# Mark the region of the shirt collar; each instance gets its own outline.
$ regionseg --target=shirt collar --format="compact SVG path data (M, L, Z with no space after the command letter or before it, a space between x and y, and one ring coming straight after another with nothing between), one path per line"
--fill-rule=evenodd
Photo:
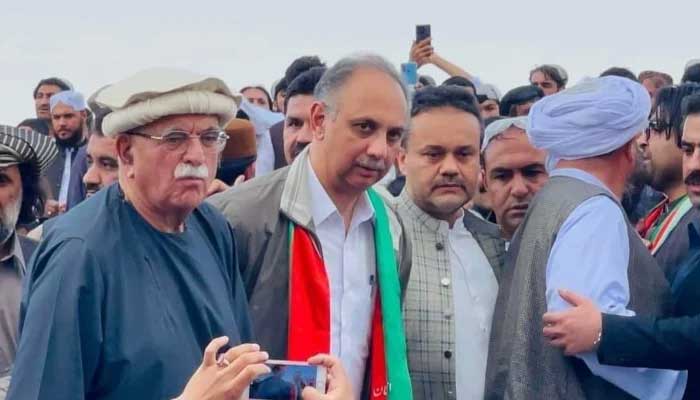
M0 262L4 262L14 258L18 261L14 264L18 271L23 277L26 270L26 266L18 236L15 232L10 240L12 240L11 247L11 252L7 256L0 260Z
M309 158L307 160L308 182L312 207L311 208L312 219L315 226L318 226L334 214L339 214L336 206L323 187L314 170ZM374 211L370 203L367 193L365 191L357 202L354 210L351 224L351 228L363 222L373 219L374 215Z
M580 169L574 168L558 168L553 170L550 174L550 178L556 176L562 176L577 179L600 188L608 192L613 198L617 198L611 190L601 181L593 175L587 172Z

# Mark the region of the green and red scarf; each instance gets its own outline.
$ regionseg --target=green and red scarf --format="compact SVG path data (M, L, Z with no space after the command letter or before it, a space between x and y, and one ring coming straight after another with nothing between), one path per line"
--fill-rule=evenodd
M668 237L688 211L692 208L692 204L686 194L672 204L668 214L664 216L666 208L669 207L669 201L665 200L654 208L642 222L639 232L642 237L647 241L649 250L654 256Z
M412 400L412 392L406 355L406 348L400 304L400 289L397 264L393 248L387 213L383 202L377 193L369 188L368 195L375 214L374 234L378 283L378 289L373 313L370 349L370 400ZM290 277L288 359L298 361L305 361L310 357L320 353L329 353L331 336L330 289L323 259L309 231L289 221Z

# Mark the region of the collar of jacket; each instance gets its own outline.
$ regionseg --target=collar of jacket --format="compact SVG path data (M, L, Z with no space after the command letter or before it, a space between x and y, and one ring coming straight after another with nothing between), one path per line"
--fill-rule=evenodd
M313 220L311 210L311 195L308 180L308 170L309 166L308 159L310 146L307 146L295 159L289 167L288 174L284 184L280 202L280 210L284 215L295 223L313 232L314 228Z
M406 212L410 215L412 220L427 227L431 231L435 232L439 231L443 221L435 218L428 214L419 207L415 203L409 194L407 189L403 189L398 198L398 205L407 211Z

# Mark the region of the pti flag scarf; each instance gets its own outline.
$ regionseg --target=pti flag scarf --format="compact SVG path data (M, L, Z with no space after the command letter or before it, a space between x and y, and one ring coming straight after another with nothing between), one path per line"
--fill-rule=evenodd
M374 234L378 283L378 289L374 307L370 347L370 400L412 400L412 392L406 355L406 346L401 313L400 292L397 263L393 248L388 216L382 200L374 190L369 189L367 193L375 213ZM325 267L321 254L310 232L289 221L290 277L288 356L290 360L303 361L316 354L330 352L331 317L330 312L330 289Z
M644 222L644 226L642 230L643 236L647 239L649 243L648 247L652 255L655 255L686 213L692 209L692 204L687 195L677 201L665 217L661 220L664 208L667 206L667 202L661 204L651 211L648 218Z

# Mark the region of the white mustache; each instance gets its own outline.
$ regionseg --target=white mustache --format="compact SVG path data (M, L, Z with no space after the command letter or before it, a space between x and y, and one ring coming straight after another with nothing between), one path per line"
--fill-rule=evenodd
M190 164L185 163L181 163L177 165L175 170L174 175L176 179L187 178L207 179L209 176L209 171L207 166L205 165L194 166Z

